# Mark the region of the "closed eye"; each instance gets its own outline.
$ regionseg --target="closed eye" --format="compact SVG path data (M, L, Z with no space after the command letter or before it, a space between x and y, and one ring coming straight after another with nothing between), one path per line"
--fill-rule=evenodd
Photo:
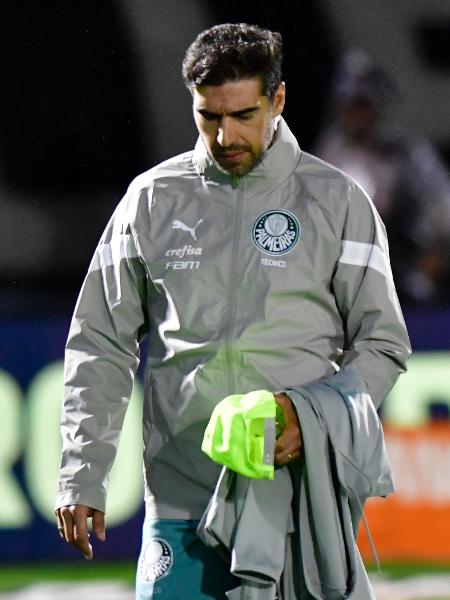
M202 116L205 120L210 121L216 120L220 118L222 116L221 115L207 111L202 109L198 111Z
M258 109L257 107L253 107L240 111L238 111L231 113L231 116L240 120L244 121L249 120L254 116Z
M235 119L236 118L242 121L246 121L251 119L254 115L253 111L252 113L245 113L241 115L235 115Z
M246 108L242 110L229 113L230 116L234 118L242 121L246 121L251 119L255 114L258 111L259 107L254 107ZM205 109L201 109L197 111L205 120L209 121L220 120L223 115L211 112Z

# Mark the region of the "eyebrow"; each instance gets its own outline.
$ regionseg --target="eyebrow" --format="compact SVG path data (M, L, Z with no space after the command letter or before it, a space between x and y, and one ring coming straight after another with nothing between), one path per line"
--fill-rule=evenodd
M256 111L261 107L257 106L251 106L253 107L248 107L238 111L234 111L228 114L233 117L241 117L246 116ZM209 111L205 109L197 109L196 111L206 118L220 118L223 113L216 113Z

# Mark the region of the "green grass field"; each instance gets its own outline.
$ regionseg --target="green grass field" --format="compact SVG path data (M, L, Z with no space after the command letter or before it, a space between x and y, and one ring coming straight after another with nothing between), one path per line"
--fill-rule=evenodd
M119 582L131 588L134 588L135 568L135 562L98 562L94 560L90 561L71 563L60 562L50 563L39 563L32 565L17 564L3 565L0 569L0 593L13 591L31 585L44 582L58 582L75 581L79 582L94 581L100 581ZM382 566L382 578L397 580L419 575L442 574L450 574L450 564L405 564L386 564ZM431 597L426 600L442 600L442 595L438 598ZM376 569L369 567L369 573L375 573Z
M136 563L132 562L98 562L94 560L81 563L37 563L33 565L18 564L4 565L0 568L0 592L12 591L30 585L43 582L78 581L111 581L120 582L132 587L134 586Z
M73 581L113 581L122 583L132 588L134 584L135 570L136 566L134 562L121 562L117 561L99 562L93 561L89 562L65 563L37 563L32 566L16 564L5 565L0 568L0 592L9 592L32 584L44 582ZM450 574L450 564L425 565L421 564L387 564L382 566L382 576L391 579L400 579L417 575L423 575L443 573ZM369 567L370 574L376 572L375 568Z
M392 579L400 579L419 575L438 574L450 574L450 563L435 563L431 564L417 563L383 563L381 566L381 573L384 577ZM377 571L375 566L367 566L368 573L376 573Z

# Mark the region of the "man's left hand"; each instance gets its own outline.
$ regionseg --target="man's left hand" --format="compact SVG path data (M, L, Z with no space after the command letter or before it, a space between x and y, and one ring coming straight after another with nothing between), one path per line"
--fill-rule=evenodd
M276 442L275 449L275 464L281 466L286 465L300 456L301 449L303 444L300 424L297 413L290 398L285 393L274 393L276 404L282 409L284 421L284 428L281 433Z

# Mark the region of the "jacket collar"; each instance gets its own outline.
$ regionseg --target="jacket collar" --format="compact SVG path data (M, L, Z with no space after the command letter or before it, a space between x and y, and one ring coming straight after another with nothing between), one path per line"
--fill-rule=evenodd
M193 155L193 162L197 172L206 179L219 183L228 183L234 186L239 185L240 181L244 179L249 182L256 180L266 179L282 181L290 175L298 163L301 155L301 151L296 139L284 120L281 116L276 123L275 141L255 168L246 175L242 177L238 177L226 174L219 170L214 163L209 155L201 137L198 138Z

